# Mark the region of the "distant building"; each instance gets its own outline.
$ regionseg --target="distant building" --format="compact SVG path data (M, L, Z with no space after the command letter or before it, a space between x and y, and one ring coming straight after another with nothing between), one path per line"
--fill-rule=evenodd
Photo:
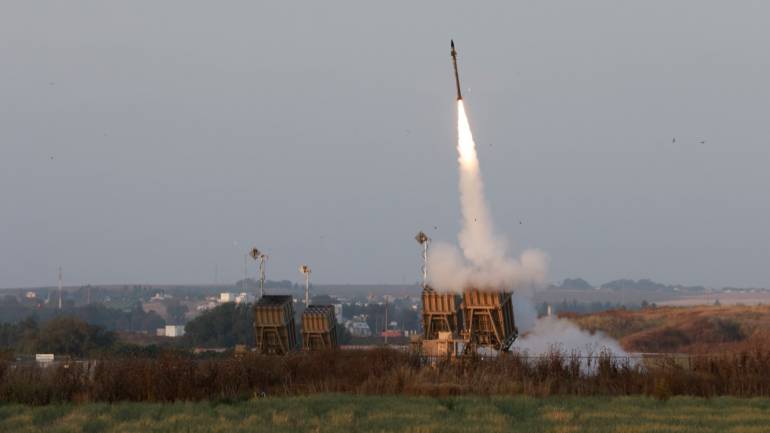
M54 354L36 354L35 357L36 362L43 364L50 363L54 361Z
M254 302L255 298L255 296L251 294L244 292L239 293L235 298L235 302L239 304L244 303L250 303Z
M156 292L150 299L150 301L160 301L168 299L172 299L173 297L172 295L166 294L162 292Z
M355 337L369 337L373 334L369 326L365 321L355 320L350 320L345 323L345 327L350 334Z
M180 325L166 325L165 330L165 336L168 337L180 337L184 335L185 331L184 326Z
M219 296L219 303L237 302L236 301L236 296L234 293L228 292L221 292Z
M26 291L25 297L28 299L35 299L37 298L37 294L33 291L28 291L27 293Z
M195 307L197 311L201 312L209 310L217 307L218 303L214 297L212 300L208 300L205 302L200 304Z

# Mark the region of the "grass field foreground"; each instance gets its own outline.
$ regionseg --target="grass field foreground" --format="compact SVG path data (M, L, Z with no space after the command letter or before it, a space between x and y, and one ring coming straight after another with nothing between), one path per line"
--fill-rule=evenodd
M73 404L39 406L7 405L0 406L0 432L83 432L88 433L111 432L292 432L409 432L418 433L441 432L622 432L634 433L657 432L708 432L757 433L770 431L770 399L739 399L726 397L709 399L677 397L665 402L643 397L576 397L572 398L486 397L457 397L445 398L373 396L362 397L343 395L316 395L307 397L268 398L236 403L218 404L208 402L163 404L159 403Z

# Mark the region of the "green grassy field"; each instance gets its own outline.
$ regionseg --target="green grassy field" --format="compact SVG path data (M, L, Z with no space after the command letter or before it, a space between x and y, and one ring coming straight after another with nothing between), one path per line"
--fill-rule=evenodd
M86 432L335 432L576 432L719 432L748 433L770 432L770 400L725 398L703 399L678 397L665 402L640 397L605 398L601 397L579 398L475 397L440 398L392 397L366 397L342 395L318 395L310 397L273 398L228 404L200 403L184 403L164 404L142 403L55 405L36 407L13 405L0 405L0 432Z

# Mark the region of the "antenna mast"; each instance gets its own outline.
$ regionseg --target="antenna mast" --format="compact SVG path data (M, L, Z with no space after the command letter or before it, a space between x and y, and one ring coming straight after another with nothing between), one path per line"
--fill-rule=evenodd
M308 266L303 264L299 268L300 273L304 274L305 278L305 307L306 309L309 305L310 296L309 295L309 282L311 270Z
M415 240L422 246L422 257L423 263L421 268L422 274L422 286L424 290L428 288L427 282L428 266L428 247L430 242L430 238L423 232L421 231L415 236Z
M258 261L259 269L259 293L260 299L264 294L264 289L266 269L266 263L268 256L256 248L251 248L253 249L249 253L254 260Z

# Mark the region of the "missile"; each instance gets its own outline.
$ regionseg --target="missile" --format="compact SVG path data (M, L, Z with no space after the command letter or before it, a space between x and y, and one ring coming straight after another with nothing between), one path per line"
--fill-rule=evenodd
M457 52L456 52L453 40L450 40L451 48L451 54L454 71L456 83L457 96L457 100L462 100L460 83L458 70L457 63Z

